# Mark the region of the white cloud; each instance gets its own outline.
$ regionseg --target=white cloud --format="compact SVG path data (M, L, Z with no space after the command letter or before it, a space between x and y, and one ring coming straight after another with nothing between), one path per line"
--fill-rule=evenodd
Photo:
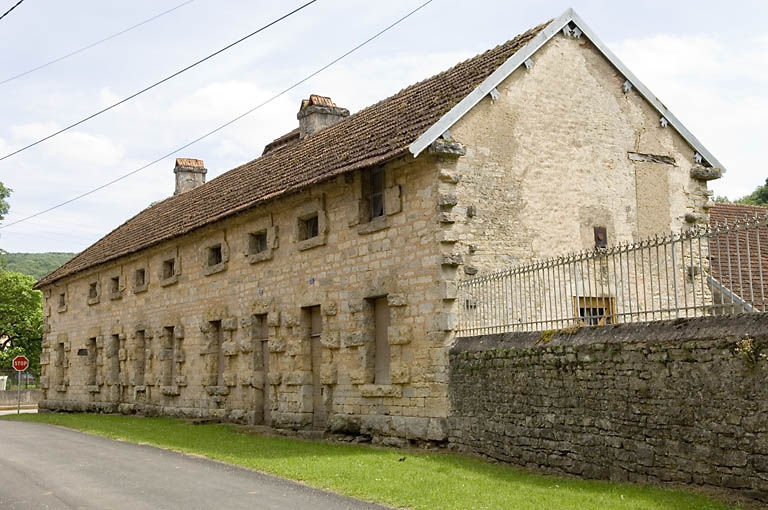
M20 145L31 143L52 133L61 128L51 120L46 122L39 122L14 125L9 128L14 142Z
M630 69L685 125L726 168L727 172L721 180L710 182L710 187L718 194L734 199L750 193L759 185L763 183L768 170L760 164L764 133L768 133L768 118L764 114L768 109L768 98L765 94L764 82L767 76L764 63L768 61L768 38L762 37L759 44L749 45L747 52L737 42L715 36L685 36L657 35L644 39L626 40L609 45Z

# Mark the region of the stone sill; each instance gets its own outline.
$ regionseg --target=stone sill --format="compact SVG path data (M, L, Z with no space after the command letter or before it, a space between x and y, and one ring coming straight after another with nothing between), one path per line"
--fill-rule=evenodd
M97 304L100 302L100 298L99 297L91 298L89 297L87 301L88 306Z
M117 300L122 299L123 295L123 291L121 291L119 292L110 294L109 299L112 300Z
M364 384L359 387L362 397L370 398L375 397L391 397L400 398L402 395L402 389L400 386L390 385Z
M358 234L364 235L384 230L390 227L392 222L390 217L386 216L380 216L369 221L365 223L362 223L357 226L357 230Z
M132 291L135 295L136 294L148 291L148 284L143 284L145 285L134 287L133 287Z
M163 386L159 389L163 395L170 396L176 396L180 395L180 391L178 387L176 386Z
M67 311L67 305L65 305L57 308L57 312L59 313L63 313Z
M272 249L268 249L264 251L257 253L248 254L248 263L254 264L268 260L271 260L273 257L273 253Z
M212 396L214 395L225 396L229 394L230 390L228 386L208 386L205 388L207 394Z
M172 285L178 283L178 275L175 275L168 278L160 280L159 285L162 287L164 287Z
M215 265L211 266L205 265L203 269L203 275L207 276L225 271L227 270L228 266L228 262L225 261Z
M92 393L100 393L100 387L97 385L87 385L86 388L87 392Z
M310 249L319 246L326 245L326 237L324 234L320 234L320 235L298 242L297 246L297 250L302 251Z

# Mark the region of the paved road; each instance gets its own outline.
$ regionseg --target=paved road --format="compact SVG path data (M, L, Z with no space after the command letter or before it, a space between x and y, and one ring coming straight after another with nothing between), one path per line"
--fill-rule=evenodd
M210 509L331 509L366 510L383 508L258 473L199 458L182 455L152 447L110 440L44 424L0 420L0 510L51 509L113 509L117 510Z

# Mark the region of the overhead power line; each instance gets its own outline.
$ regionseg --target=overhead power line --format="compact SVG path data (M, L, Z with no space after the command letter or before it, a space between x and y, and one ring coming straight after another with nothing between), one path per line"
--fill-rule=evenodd
M11 7L10 9L0 16L0 20L1 20L5 17L12 11L21 4L24 0L19 0L16 4Z
M227 127L268 104L301 85L337 63L398 25L434 1L428 0L364 41L310 74L238 116L185 144L132 171L77 196L39 212L4 225L0 225L0 230L19 224L74 202L108 187L129 177L203 140Z
M117 102L63 128L14 151L1 157L0 162L65 132L98 116L142 94L166 82L227 50L298 12L316 2L318 0L311 0L299 7L283 15L258 29L232 43L172 74Z
M111 35L66 54L50 61L0 81L0 85L7 83L54 64L92 48L144 25L195 1L196 0L187 0L187 1L138 23Z

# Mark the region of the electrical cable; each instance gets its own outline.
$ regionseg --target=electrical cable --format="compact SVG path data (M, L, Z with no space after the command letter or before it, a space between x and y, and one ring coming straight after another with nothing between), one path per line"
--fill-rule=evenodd
M182 69L143 89L117 102L94 113L38 140L1 157L0 162L39 144L67 131L96 117L140 95L160 85L233 47L238 44L272 26L316 2L318 0L310 0L310 1L272 21L251 33Z
M32 219L81 199L127 178L195 144L225 128L284 95L345 58L401 23L432 2L434 0L428 0L385 28L335 59L298 81L254 107L212 130L136 169L91 190L39 212L4 225L0 225L0 230Z
M24 0L19 0L16 4L11 7L10 9L0 16L0 20L1 20L5 17L12 11L21 4Z
M131 26L109 36L59 57L48 62L0 81L0 85L4 84L44 68L78 54L117 37L157 19L195 1L196 0L188 0L172 8L162 12L139 23Z

